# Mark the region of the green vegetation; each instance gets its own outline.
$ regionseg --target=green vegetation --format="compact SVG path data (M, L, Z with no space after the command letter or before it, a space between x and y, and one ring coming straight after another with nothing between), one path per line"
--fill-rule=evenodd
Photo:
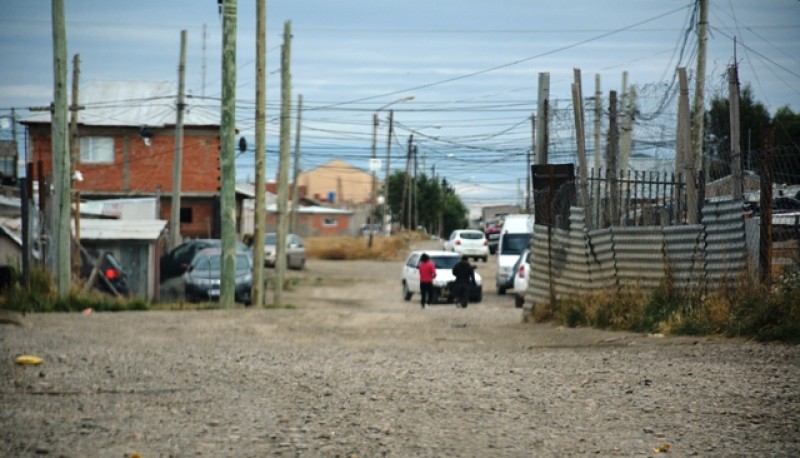
M633 289L606 292L561 300L553 310L540 304L533 308L532 317L535 321L553 320L571 327L586 326L612 330L679 335L719 335L729 337L751 338L760 341L781 341L800 344L800 267L795 267L781 273L771 287L755 287L744 278L735 285L704 294L672 286L669 282L665 282L649 294Z

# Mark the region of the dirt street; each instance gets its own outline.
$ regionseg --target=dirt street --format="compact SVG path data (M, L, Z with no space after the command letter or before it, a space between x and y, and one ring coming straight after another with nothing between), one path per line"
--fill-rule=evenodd
M290 308L114 313L29 315L18 319L22 325L0 324L0 456L109 457L267 456L308 457L424 457L643 456L797 456L800 445L800 348L715 339L661 337L523 323L511 295L496 295L492 259L477 266L484 279L484 302L462 309L443 304L422 311L415 296L409 303L401 299L400 276L402 261L308 261L306 271L289 273L300 282L283 296ZM22 353L45 358L40 366L18 366L13 360ZM424 242L425 248L439 247L437 242Z

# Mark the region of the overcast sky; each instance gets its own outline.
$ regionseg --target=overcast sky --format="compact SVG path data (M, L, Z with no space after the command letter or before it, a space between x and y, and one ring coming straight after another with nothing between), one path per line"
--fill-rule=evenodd
M372 114L382 106L411 95L414 100L393 104L397 129L392 148L392 168L405 167L398 159L411 131L418 131L420 162L457 185L472 206L497 200L518 201L525 178L525 160L531 144L530 116L536 112L538 73L549 72L554 107L551 140L555 151L565 151L560 161L572 161L573 142L570 88L574 68L581 68L584 98L594 94L596 73L600 75L604 101L611 90L621 91L623 70L638 93L637 108L644 116L635 126L633 135L647 145L660 145L640 152L668 155L675 125L674 77L676 66L688 67L693 93L697 38L692 27L693 0L573 0L566 2L523 0L453 0L388 2L380 0L268 1L268 143L271 151L277 143L281 47L284 21L292 20L291 66L293 106L299 93L303 95L302 166L306 170L337 157L366 169L371 150ZM188 30L187 86L198 103L217 109L220 90L221 22L215 0L128 1L66 0L68 54L81 53L81 80L136 80L177 81L180 30ZM710 0L706 97L726 93L725 70L737 56L742 84L750 84L756 98L772 112L784 105L800 112L800 0ZM13 107L24 117L28 107L46 104L52 99L52 38L50 1L0 0L0 46L3 64L0 68L0 117ZM255 1L238 1L237 124L247 137L253 130L255 83ZM238 178L253 178L251 151L237 159ZM386 111L380 113L378 156L386 155ZM269 161L267 175L274 176L274 161Z

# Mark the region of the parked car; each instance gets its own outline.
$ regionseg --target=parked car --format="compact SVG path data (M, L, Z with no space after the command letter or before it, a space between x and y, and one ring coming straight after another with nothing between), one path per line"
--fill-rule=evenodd
M478 230L463 229L452 231L447 241L444 242L444 250L454 252L474 259L475 260L481 259L486 263L489 254L488 241L484 233Z
M222 248L206 248L197 253L184 274L185 282L184 291L186 299L190 302L198 302L202 300L214 301L219 299L220 294L222 263ZM247 305L251 305L252 275L252 258L247 251L237 250L235 257L235 301Z
M105 252L102 256L94 283L94 287L99 291L116 297L115 291L121 295L125 296L129 294L129 290L127 282L127 275L121 263L115 258L111 252ZM82 261L80 271L81 279L88 280L95 265L96 265L98 253L92 253L93 258L88 257L83 251L80 256Z
M403 267L402 278L402 294L404 300L410 301L414 293L420 293L418 264L422 254L427 253L436 268L436 276L433 284L434 288L432 302L435 303L443 299L450 303L454 302L456 298L454 293L453 286L455 278L452 273L452 268L461 260L461 255L447 251L414 251L409 256ZM479 274L475 272L476 283L470 294L470 302L482 302L482 280Z
M371 230L373 235L379 235L383 232L380 224L363 224L361 227L360 232L362 236L368 236Z
M197 253L206 248L214 247L221 248L223 242L219 239L193 239L182 243L169 252L160 257L160 269L159 274L160 282L183 275ZM240 242L236 242L236 250L250 250L247 246Z
M504 295L507 289L513 288L513 266L521 253L530 247L534 224L534 216L529 214L513 214L504 216L504 221L496 256L497 265L496 278L496 286L498 295Z
M304 243L302 237L296 234L288 234L286 237L286 245L287 267L294 269L303 270L306 259L306 255ZM276 262L277 248L277 233L268 233L265 235L264 256L264 265L267 267L274 267Z
M513 287L515 294L515 307L520 308L524 305L525 297L528 287L530 272L530 250L526 249L520 256L515 265L515 270L516 274L513 277Z
M495 254L497 249L503 224L503 218L495 218L488 220L484 223L484 233L487 239L488 243L489 253L493 255Z

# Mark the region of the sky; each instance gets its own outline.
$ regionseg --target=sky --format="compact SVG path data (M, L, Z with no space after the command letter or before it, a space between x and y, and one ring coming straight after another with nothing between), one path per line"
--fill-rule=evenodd
M385 168L388 140L391 170L404 170L409 135L414 134L420 171L446 178L472 210L492 203L522 203L532 140L531 116L536 115L539 73L549 73L551 111L549 148L552 162L575 162L575 138L570 85L576 68L581 70L587 125L592 122L595 79L598 74L605 113L610 91L622 92L623 71L637 95L634 152L669 166L675 134L676 68L686 66L693 95L697 52L695 4L694 0L573 0L566 2L523 0L452 0L391 2L378 0L273 0L267 2L267 178L274 179L276 169L280 98L280 50L286 23L291 20L292 119L296 119L297 98L302 95L301 168L307 170L337 158L367 170L372 151L373 115L377 112L376 154ZM191 103L219 110L221 87L221 21L215 0L131 1L65 0L68 55L81 55L81 81L114 80L177 81L181 29L188 31L187 88L192 95ZM785 105L800 112L800 0L710 0L705 101L716 95L727 97L726 70L736 59L742 84L751 86L754 96L772 112ZM0 118L9 117L12 106L22 118L30 114L28 107L50 104L53 92L51 1L0 0L0 57ZM251 149L237 157L237 180L254 180L253 136L255 112L255 1L238 1L236 125L250 142ZM394 110L394 137L388 138L388 109ZM8 123L0 123L0 137L9 138ZM587 149L594 154L590 131Z

